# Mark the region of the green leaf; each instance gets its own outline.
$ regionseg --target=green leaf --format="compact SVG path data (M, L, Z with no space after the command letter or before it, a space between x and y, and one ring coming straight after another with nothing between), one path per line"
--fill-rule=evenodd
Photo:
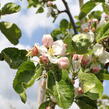
M54 85L55 85L55 81L60 81L62 77L62 71L58 68L59 67L54 65L52 69L53 70L48 71L48 83L47 81L48 85L48 88L52 90Z
M102 3L106 1L104 0L90 0L93 1Z
M99 42L108 37L109 37L109 22L107 22L107 23L98 28L97 32L96 33L97 37L96 35L96 41Z
M96 99L99 97L101 97L103 92L103 88L102 84L94 74L88 73L79 73L79 76L80 82L83 88L85 94L86 93L92 93L87 95L89 95L89 98ZM96 94L96 98L95 96Z
M103 79L105 80L109 80L109 74L103 73Z
M106 14L109 14L109 5L105 3L102 4L103 9Z
M44 12L44 8L42 7L38 8L38 9L36 13L43 13Z
M74 97L74 88L70 81L68 80L62 80L58 82L56 80L56 84L53 88L53 94L56 99L57 104L62 108L64 109L68 109L71 105L73 101Z
M109 80L109 73L99 73L101 74L97 74L97 76L101 81L105 80Z
M34 81L40 79L40 78L42 74L42 67L38 65L37 65L34 76L32 78L26 85L25 83L25 87L27 87L27 88L31 86L36 82Z
M17 73L13 82L13 87L17 93L21 94L21 93L25 92L25 91L27 87L25 87L25 83L26 85L32 78L35 74L35 67L34 63L30 61L27 61L23 63L18 69Z
M94 11L92 12L88 15L90 19L96 18L96 19L100 20L101 19L102 11Z
M18 5L14 3L10 3L12 2L5 4L1 11L1 15L3 15L15 13L20 11L21 9L22 8Z
M27 96L25 92L24 92L20 94L20 97L23 103L26 103L27 99Z
M79 109L97 109L97 104L95 100L92 100L87 97L83 96L79 97L76 101L77 105L81 108Z
M56 28L58 29L54 29L51 33L51 35L55 41L56 40L60 38L58 37L61 36L62 32L60 29L61 28Z
M39 4L40 6L40 4L39 0L27 0L28 2L28 6L29 8L33 6L33 7L37 7Z
M0 22L0 30L6 37L11 43L15 45L18 44L19 40L21 36L21 30L16 26L18 25L8 22Z
M39 108L40 109L47 109L45 108L49 105L50 101L45 101L47 102L42 103Z
M5 49L1 51L2 58L8 63L11 68L15 69L19 67L23 62L27 60L26 53L27 55L27 51L25 50L20 50L16 48L5 48Z
M67 44L67 52L69 53L73 53L75 51L74 47L72 43L72 37L70 36L66 36L64 40L64 43Z
M82 19L94 8L95 8L96 4L96 2L94 1L90 1L86 2L81 8L81 11L79 15L79 19L81 20Z
M62 19L64 20L61 20L60 25L61 30L65 30L68 29L69 23L66 19Z
M13 82L13 87L15 91L19 94L21 99L23 103L25 103L27 99L26 93L25 92L28 87L32 86L36 79L39 79L40 75L41 77L42 71L42 67L38 65L35 67L34 63L30 61L25 61L18 69L17 73Z

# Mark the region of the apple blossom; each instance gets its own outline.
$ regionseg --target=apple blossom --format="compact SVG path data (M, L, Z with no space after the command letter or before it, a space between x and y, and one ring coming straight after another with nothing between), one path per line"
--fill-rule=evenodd
M43 55L39 57L41 63L47 64L49 61L48 57Z
M84 65L88 65L91 61L91 56L86 55L85 57L84 55L81 61L81 63L84 67Z
M76 88L75 89L75 93L77 96L83 94L84 92L82 88L80 87Z
M49 106L47 106L46 109L51 109L51 107Z
M58 40L54 42L53 43L52 47L53 51L53 54L57 56L61 56L65 55L66 51L66 46L62 40Z
M53 6L53 2L49 1L47 3L48 8L49 7Z
M46 47L48 48L52 46L53 42L53 39L51 35L47 34L48 35L44 35L42 39L42 44Z
M103 54L104 50L103 46L102 45L97 43L98 44L95 44L93 48L93 52L95 56L101 56Z
M100 67L96 66L91 69L93 73L94 72L98 72L102 69Z
M102 45L97 43L97 44L94 45L93 49L94 55L98 57L98 59L101 63L105 64L109 62L109 52L105 51Z
M98 57L99 61L103 64L109 63L109 52L105 51L104 51L102 55Z
M78 94L83 94L84 93L82 88L80 86L77 90Z
M74 54L72 58L72 62L74 60L80 60L81 61L83 57L83 55L75 54Z
M33 45L35 46L30 50L28 52L27 56L37 56L39 53L39 47L37 45Z
M66 57L62 57L58 59L58 62L59 68L64 69L68 68L68 67L70 63L69 64L69 59Z

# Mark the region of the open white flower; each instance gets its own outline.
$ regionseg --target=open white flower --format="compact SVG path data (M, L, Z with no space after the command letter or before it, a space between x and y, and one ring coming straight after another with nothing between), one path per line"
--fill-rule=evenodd
M39 51L40 54L48 57L49 61L54 64L57 64L58 60L58 59L60 56L64 56L66 52L66 47L63 41L62 40L58 40L58 41L53 42L53 45L47 49L45 46L40 46Z
M93 50L95 51L93 51L95 56L99 56L103 55L104 49L102 45L97 43L97 44L94 45Z
M55 41L52 46L53 54L54 55L58 56L62 56L65 55L66 49L66 47L63 41L61 40L57 40L59 41Z
M109 53L106 51L104 49L102 45L97 43L94 47L93 49L94 51L94 55L98 57L100 62L104 64L108 63L109 61Z
M109 53L105 51L104 51L102 55L99 57L99 61L104 64L109 63Z
M94 33L91 31L90 30L87 34L90 41L93 42L94 40Z

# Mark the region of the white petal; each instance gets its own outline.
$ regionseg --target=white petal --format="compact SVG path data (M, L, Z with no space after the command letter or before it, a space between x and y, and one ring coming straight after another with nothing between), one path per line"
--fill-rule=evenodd
M54 42L52 47L54 54L55 55L59 55L60 56L65 55L66 49L64 42L61 40L56 41Z
M93 51L95 56L99 56L103 55L104 49L102 45L97 43L97 44L94 45L93 50L95 51Z
M48 57L51 63L56 64L58 63L58 58L57 57L49 56Z
M32 57L31 60L31 62L32 60L35 65L36 66L39 62L39 58L37 57Z
M45 46L41 46L39 49L40 54L42 55L46 55L47 53L47 48Z
M104 51L102 55L99 57L99 61L104 64L109 63L109 53L106 51Z
M91 31L90 31L86 34L88 34L88 37L91 42L95 41L94 40L94 33Z

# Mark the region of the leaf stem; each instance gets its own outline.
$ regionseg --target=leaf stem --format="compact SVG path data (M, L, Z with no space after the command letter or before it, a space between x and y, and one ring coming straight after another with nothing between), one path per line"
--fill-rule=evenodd
M76 26L73 18L69 8L68 3L64 0L62 0L63 3L66 9L66 12L68 15L72 24L74 31L75 34L79 34L78 33L76 29Z

